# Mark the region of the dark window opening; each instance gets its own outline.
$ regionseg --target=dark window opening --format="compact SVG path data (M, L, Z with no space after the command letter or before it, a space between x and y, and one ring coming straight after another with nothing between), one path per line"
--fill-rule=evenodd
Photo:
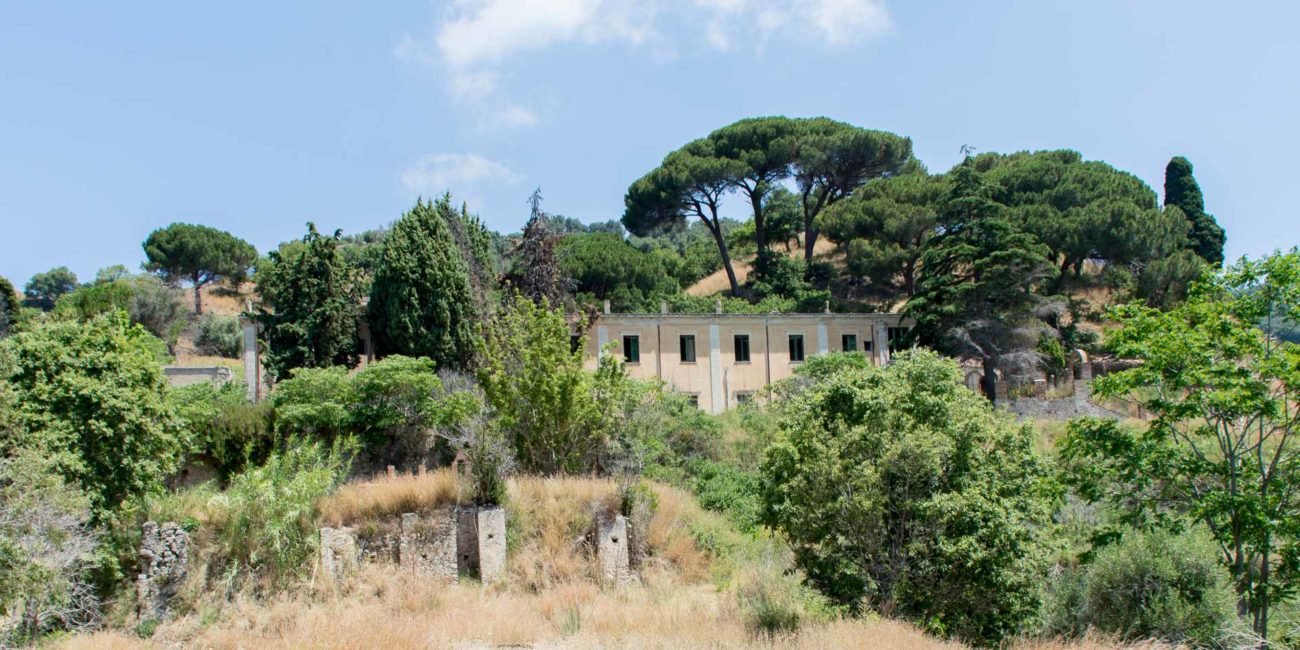
M789 351L790 361L795 362L800 362L804 360L804 339L802 334L791 334L788 339L789 343Z
M578 351L581 346L582 338L580 335L570 335L570 352L573 353Z
M750 343L748 335L735 335L734 340L734 353L736 362L750 362Z
M750 403L752 401L753 393L751 392L737 392L735 395L735 401L738 405L742 405Z
M684 363L692 363L696 361L696 348L694 335L680 335L680 345L681 361Z
M623 340L624 360L628 363L639 363L640 358L639 351L639 336L635 335L624 335Z
M686 397L691 406L698 408L699 406L699 394L688 394Z
M887 330L887 339L889 348L891 351L899 349L901 347L903 340L909 332L909 328L903 327L889 327Z
M842 351L847 352L853 352L857 350L857 336L854 334L844 334L842 337Z

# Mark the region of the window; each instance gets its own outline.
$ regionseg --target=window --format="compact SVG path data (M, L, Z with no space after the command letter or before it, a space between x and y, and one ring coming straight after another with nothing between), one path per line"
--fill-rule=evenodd
M864 342L864 352L873 352L873 341L869 340Z
M680 346L681 362L686 363L694 363L696 359L695 335L680 335Z
M735 400L736 404L741 405L747 404L751 402L753 395L753 393L749 391L742 392L735 392Z
M750 362L750 354L749 335L734 335L734 353L736 362Z
M856 334L844 334L842 337L842 351L847 352L852 352L857 350L857 338Z
M790 334L788 339L789 345L789 354L791 362L802 362L804 359L804 338L802 334Z
M623 342L624 360L628 363L639 363L639 336L635 335L623 335Z
M570 335L570 352L572 353L578 351L581 346L582 341L582 337L579 335Z
M699 408L699 395L696 393L691 393L686 395L688 402L694 407Z
M902 339L908 334L910 328L902 327L889 327L887 330L887 336L889 348L891 350L896 350L901 344Z

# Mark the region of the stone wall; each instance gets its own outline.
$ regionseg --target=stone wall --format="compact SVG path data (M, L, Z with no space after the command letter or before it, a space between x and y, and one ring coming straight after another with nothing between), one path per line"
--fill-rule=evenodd
M189 535L180 525L172 522L162 523L148 522L143 525L141 545L139 551L141 572L137 576L136 586L137 596L137 611L141 620L159 620L168 618L172 614L171 603L188 574Z
M399 565L405 570L418 575L442 578L455 581L458 577L456 520L452 508L442 508L425 518L413 513L402 514L399 548Z
M163 366L163 374L171 387L180 387L207 382L219 385L229 382L232 378L232 373L230 368L223 366Z

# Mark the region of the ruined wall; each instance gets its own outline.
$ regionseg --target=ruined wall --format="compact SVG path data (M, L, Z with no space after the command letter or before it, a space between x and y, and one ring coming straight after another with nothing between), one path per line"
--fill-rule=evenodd
M148 522L143 525L141 545L139 550L141 571L137 576L136 584L137 598L137 612L142 620L159 620L169 618L172 613L170 604L188 575L189 547L189 535L179 524L172 522L162 523Z

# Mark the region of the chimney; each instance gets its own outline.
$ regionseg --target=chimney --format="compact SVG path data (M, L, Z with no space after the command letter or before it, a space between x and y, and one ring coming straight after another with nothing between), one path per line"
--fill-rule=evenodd
M715 299L715 314L722 314L723 312L722 302L720 298Z
M603 302L603 314L611 314L611 304L609 299L605 299Z

